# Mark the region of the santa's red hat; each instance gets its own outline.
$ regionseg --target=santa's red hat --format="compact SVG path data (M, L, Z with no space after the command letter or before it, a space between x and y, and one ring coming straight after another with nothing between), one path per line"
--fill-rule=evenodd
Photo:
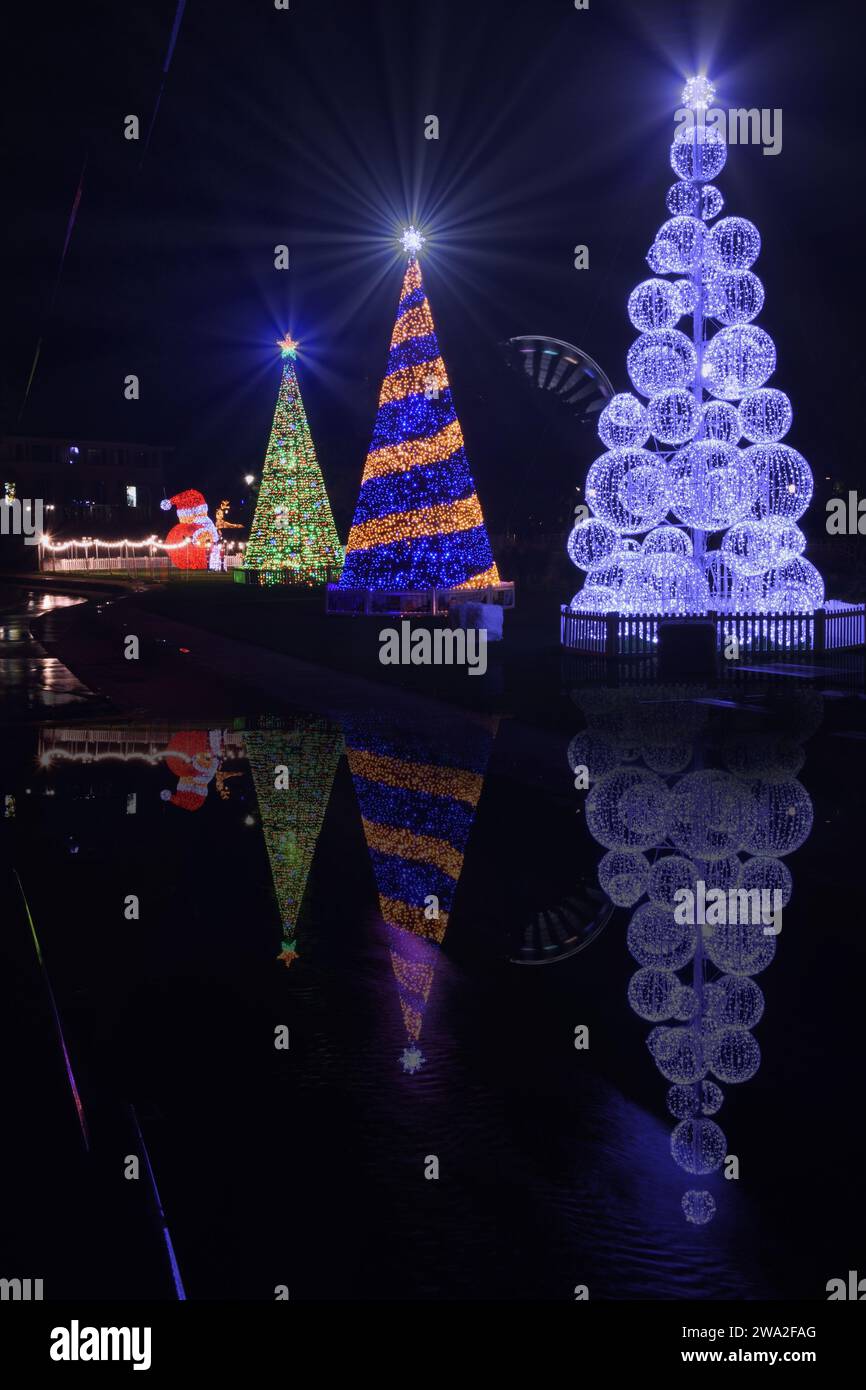
M180 789L173 794L166 788L160 794L161 800L191 812L200 809L204 804L206 797L200 792Z
M187 489L167 499L163 499L160 505L162 510L168 510L173 506L180 511L194 510L207 505L205 497L196 489Z

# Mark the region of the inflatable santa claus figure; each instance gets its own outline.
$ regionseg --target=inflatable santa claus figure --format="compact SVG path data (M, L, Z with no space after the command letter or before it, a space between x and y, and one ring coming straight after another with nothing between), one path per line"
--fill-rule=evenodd
M172 735L165 752L165 761L169 770L179 779L175 792L165 789L160 792L160 799L188 811L198 810L205 802L210 784L219 770L223 749L221 731L190 730L178 732Z
M168 511L172 506L177 508L178 522L171 530L166 538L166 544L175 548L169 551L172 564L182 569L213 569L218 570L222 568L222 550L217 529L213 521L208 515L207 502L203 495L195 489L188 489L162 501L161 508Z

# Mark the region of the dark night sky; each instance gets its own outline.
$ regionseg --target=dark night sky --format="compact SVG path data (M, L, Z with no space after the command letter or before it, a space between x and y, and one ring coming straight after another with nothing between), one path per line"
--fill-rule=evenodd
M6 431L128 439L177 445L178 467L169 484L239 492L240 476L260 468L278 384L276 337L288 328L302 342L301 386L340 529L348 525L369 440L402 273L394 233L413 217L429 236L424 275L483 504L493 527L530 515L544 448L533 458L496 343L517 333L542 332L576 343L600 361L619 390L626 388L625 352L634 335L624 311L629 289L650 273L643 258L666 211L668 145L684 73L706 66L725 106L782 107L784 143L776 158L751 145L732 148L720 182L728 211L752 218L763 236L759 271L768 295L759 322L776 340L780 363L773 382L792 396L796 420L789 440L809 457L820 489L825 473L862 487L864 468L839 397L858 403L863 390L861 169L864 126L855 5L595 0L581 13L567 0L293 0L287 14L267 0L189 0L149 151L122 138L125 114L150 121L176 2L113 3L20 5L6 61L8 280L3 329L2 415ZM84 154L89 158L79 213L52 317L43 323ZM44 323L43 352L25 415L16 422L35 345ZM123 400L123 376L141 377L141 402ZM574 244L590 246L590 271L573 269ZM276 243L290 246L290 271L272 268ZM591 453L574 448L574 482L581 481ZM440 140L424 140L424 116L439 116Z

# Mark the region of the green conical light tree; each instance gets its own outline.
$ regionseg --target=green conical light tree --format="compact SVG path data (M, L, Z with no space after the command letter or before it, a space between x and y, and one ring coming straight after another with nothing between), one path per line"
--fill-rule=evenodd
M345 554L340 543L301 396L296 370L297 346L288 334L279 344L283 361L282 377L250 536L246 546L243 569L272 577L272 582L322 583L339 578Z
M257 797L263 832L283 931L281 958L288 967L297 956L296 933L297 921L315 849L322 826L343 744L342 733L327 721L312 715L302 716L286 729L245 733L244 741Z

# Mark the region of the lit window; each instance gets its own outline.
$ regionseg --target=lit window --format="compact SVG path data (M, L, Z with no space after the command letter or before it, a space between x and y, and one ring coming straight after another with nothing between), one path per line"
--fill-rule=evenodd
M126 490L126 502L128 507L137 507L137 487L134 485L127 485Z

